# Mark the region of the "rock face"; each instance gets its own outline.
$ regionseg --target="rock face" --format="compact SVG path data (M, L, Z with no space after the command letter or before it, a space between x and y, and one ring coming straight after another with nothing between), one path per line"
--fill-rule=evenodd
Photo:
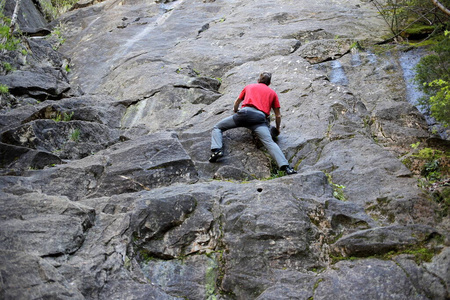
M417 140L426 143L432 136L421 113L406 101L406 90L402 70L395 53L374 54L371 47L387 30L371 3L357 0L321 1L224 1L220 0L130 1L82 1L58 20L66 40L57 53L47 39L29 37L30 54L8 53L4 58L14 64L15 70L1 73L0 82L9 86L10 96L2 96L0 120L0 299L438 299L450 298L448 211L444 211L419 188L410 170L399 160ZM279 94L284 118L278 143L298 175L274 177L273 161L248 129L234 129L224 133L225 156L214 164L209 163L210 131L215 123L232 113L232 103L245 85L254 82L261 71L273 72L272 87ZM22 24L36 30L41 27L39 10L25 0Z

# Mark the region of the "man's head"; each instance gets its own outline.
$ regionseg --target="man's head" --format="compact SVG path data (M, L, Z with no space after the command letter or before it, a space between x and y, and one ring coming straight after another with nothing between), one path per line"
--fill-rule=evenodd
M258 83L263 83L267 85L270 85L271 81L271 78L272 74L267 72L264 72L260 74L258 81Z

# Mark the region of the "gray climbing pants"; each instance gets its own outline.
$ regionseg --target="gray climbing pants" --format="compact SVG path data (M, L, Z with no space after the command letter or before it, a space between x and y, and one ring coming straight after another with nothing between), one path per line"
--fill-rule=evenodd
M212 131L211 140L211 150L214 151L223 147L223 132L227 130L239 127L245 127L253 131L266 148L271 156L274 158L279 167L290 165L278 145L274 142L269 129L269 124L265 114L257 109L252 107L244 107L235 114L222 120L215 125Z

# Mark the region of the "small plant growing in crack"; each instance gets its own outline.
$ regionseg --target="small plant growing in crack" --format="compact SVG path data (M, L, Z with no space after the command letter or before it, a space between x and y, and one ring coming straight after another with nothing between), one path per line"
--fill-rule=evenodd
M327 177L329 184L332 186L333 190L333 196L337 199L342 201L346 201L347 200L343 191L346 187L344 185L340 185L333 182L331 174L327 173L325 173Z
M71 132L70 139L71 140L75 142L79 142L80 138L81 130L79 129L75 129Z

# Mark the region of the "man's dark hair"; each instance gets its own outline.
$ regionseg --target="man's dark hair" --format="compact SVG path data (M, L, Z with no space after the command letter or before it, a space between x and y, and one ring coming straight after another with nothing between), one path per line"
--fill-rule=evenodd
M264 72L260 74L258 81L258 83L263 83L267 85L270 85L271 81L271 78L272 74L267 72Z

